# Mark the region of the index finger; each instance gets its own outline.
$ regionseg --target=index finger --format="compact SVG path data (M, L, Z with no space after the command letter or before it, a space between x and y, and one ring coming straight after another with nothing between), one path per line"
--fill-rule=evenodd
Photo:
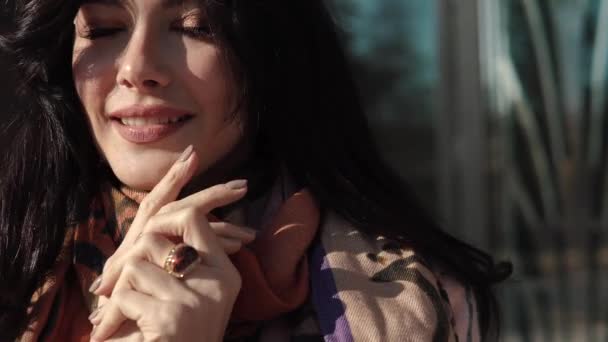
M189 145L186 149L156 186L152 190L142 201L132 224L123 241L127 246L133 243L142 230L149 218L157 213L160 208L176 199L184 185L190 180L195 171L198 159L192 145Z

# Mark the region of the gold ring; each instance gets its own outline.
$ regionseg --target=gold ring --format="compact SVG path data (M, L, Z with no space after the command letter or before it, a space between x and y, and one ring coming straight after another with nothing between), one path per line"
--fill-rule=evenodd
M199 253L192 247L184 243L181 243L174 246L166 257L163 269L172 275L180 279L182 278L194 268L201 260Z

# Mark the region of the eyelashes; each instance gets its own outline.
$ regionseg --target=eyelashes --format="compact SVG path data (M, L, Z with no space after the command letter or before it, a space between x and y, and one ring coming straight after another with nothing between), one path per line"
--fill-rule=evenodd
M207 25L203 26L197 26L193 27L185 26L180 26L172 27L171 30L175 32L179 33L190 38L201 40L211 38L213 35L211 28ZM122 28L98 27L93 27L87 29L80 34L81 37L90 40L95 40L103 38L108 38L116 35L126 30Z
M83 38L91 40L95 40L100 38L112 36L122 31L122 29L116 28L89 28L85 30L79 35Z
M187 26L181 27L177 27L173 28L173 30L191 38L200 39L210 38L214 35L213 34L209 26L207 24L207 26L185 27Z

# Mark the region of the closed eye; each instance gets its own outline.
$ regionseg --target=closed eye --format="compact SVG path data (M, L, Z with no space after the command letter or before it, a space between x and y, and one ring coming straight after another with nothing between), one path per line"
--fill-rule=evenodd
M191 38L198 39L206 39L212 37L212 32L209 26L201 26L199 27L176 27L172 29L177 32L187 36ZM93 40L112 36L125 30L121 28L90 28L85 30L80 34L82 38Z
M204 39L212 37L213 34L209 26L184 27L180 27L175 27L174 30L191 38L198 39Z
M105 37L109 37L114 35L124 30L121 28L89 28L84 31L80 36L86 39L93 40Z

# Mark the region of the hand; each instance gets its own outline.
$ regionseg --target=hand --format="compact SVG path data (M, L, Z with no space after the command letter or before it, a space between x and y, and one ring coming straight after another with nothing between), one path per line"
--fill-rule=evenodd
M92 338L101 340L113 334L127 318L135 321L144 339L188 341L193 336L198 340L205 336L210 340L221 339L236 297L240 289L240 276L225 253L237 251L243 243L250 242L254 236L251 232L227 223L209 223L206 217L209 211L242 198L246 191L243 182L233 182L212 187L178 201L171 202L191 176L196 157L194 153L190 157L175 164L164 178L144 200L128 234L120 248L106 263L103 279L95 293L111 295L92 321L97 325ZM182 281L170 275L162 269L166 256L175 243L183 241L196 249L203 257L203 264L199 266ZM139 240L132 237L144 233Z
M144 342L145 340L143 335L136 322L131 320L128 320L123 323L115 333L109 338L103 342Z
M99 283L95 288L94 293L98 295L109 295L117 280L125 260L135 255L133 248L136 241L148 232L146 226L151 219L156 219L164 214L176 213L184 209L197 209L209 212L215 208L203 207L214 203L204 203L206 194L211 189L219 189L221 185L194 194L178 201L175 200L183 186L190 180L198 163L196 153L189 147L161 180L145 198L140 205L139 209L123 241L111 257L107 259L102 273L103 277L98 278ZM243 245L252 241L255 237L255 231L244 227L240 227L226 222L211 222L209 224L219 238L226 253L231 254L236 253ZM242 192L235 192L233 197L222 199L214 207L220 207L236 201L244 196L246 189Z

